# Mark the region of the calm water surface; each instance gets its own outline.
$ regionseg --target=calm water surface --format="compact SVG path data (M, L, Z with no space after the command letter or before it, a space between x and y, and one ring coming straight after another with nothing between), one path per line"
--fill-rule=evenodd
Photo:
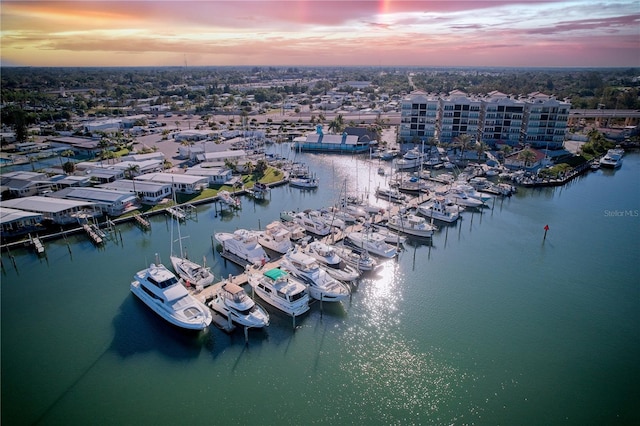
M317 305L292 328L291 319L271 310L272 324L265 330L250 330L248 346L241 331L227 334L215 328L193 335L170 327L130 294L129 284L135 272L147 266L157 253L168 262L171 229L165 216L152 217L152 230L145 232L132 224L118 225L116 237L99 250L82 235L46 243L48 258L39 260L33 253L14 250L15 267L6 252L2 254L2 421L3 425L42 424L370 424L637 424L640 420L638 383L640 379L640 154L627 154L621 170L602 170L580 177L565 187L525 190L508 199L498 200L481 214L465 212L459 225L441 228L431 241L409 241L397 261L388 261L376 275L362 280L349 302ZM283 210L323 207L334 203L347 182L349 191L373 191L385 178L377 174L377 165L356 158L305 154L299 156L321 177L321 189L310 193L283 186L272 191L271 199L259 205L244 197L241 212L217 214L214 203L198 207L197 218L182 226L190 258L203 259L219 277L240 272L240 268L213 254L212 233L241 227L262 228ZM543 241L544 225L551 228Z

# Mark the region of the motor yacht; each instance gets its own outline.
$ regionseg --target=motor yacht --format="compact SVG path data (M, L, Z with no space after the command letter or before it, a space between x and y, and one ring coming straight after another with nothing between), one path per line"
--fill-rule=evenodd
M192 296L188 292L177 276L160 263L152 263L149 267L136 273L130 287L130 291L161 317L173 325L186 329L197 330L202 330L209 326L212 320L211 312L205 305Z
M390 202L399 203L403 203L407 200L407 196L398 190L394 188L386 188L378 187L376 191L376 196L382 199Z
M318 188L319 182L318 178L312 177L294 177L289 180L289 185L293 187L304 189L314 189Z
M405 153L402 157L396 160L395 164L396 170L405 170L412 169L420 167L423 160L423 154L417 148L413 148Z
M362 231L356 231L348 233L347 240L356 247L378 256L389 258L395 257L397 253L396 247L385 242L385 240L383 236L374 232Z
M451 188L446 194L446 199L453 201L456 204L465 207L475 208L479 208L485 205L484 202L479 199L471 197L464 191L456 188Z
M599 163L601 167L610 168L617 168L621 167L623 160L622 158L625 150L619 149L609 149L604 157L600 159Z
M206 305L214 311L235 323L248 328L262 328L269 325L269 315L261 306L257 304L248 296L243 288L236 284L231 282L225 282L215 294L211 298L206 301Z
M274 221L266 226L265 230L261 232L257 232L259 244L266 248L278 253L283 254L293 248L293 245L291 241L291 232L279 221Z
M322 264L328 266L332 268L339 268L341 262L341 258L337 254L332 246L321 241L313 241L308 244L302 247L302 251L307 254L313 257L317 260Z
M248 282L258 296L267 303L293 317L301 315L309 310L309 297L307 286L301 281L282 269L274 268L261 273L248 273Z
M294 215L293 221L304 228L308 232L315 235L320 236L325 236L331 234L331 227L324 222L309 216L306 212L299 212Z
M458 211L452 211L446 207L444 199L437 198L433 200L425 202L425 203L418 205L417 210L418 214L430 218L448 223L454 223L459 219L460 215Z
M384 241L390 244L404 244L406 241L406 237L400 234L393 229L379 224L374 224L376 225L372 225L371 230L373 232L378 236L382 236Z
M374 270L378 265L377 261L364 250L358 252L349 247L342 245L335 245L334 249L340 258L347 264L359 271L365 272Z
M344 300L349 296L350 292L346 285L332 277L324 270L319 265L317 260L313 257L299 250L294 250L286 254L281 261L281 268L285 269L307 284L309 289L309 293L312 298L328 302L334 302Z
M228 252L246 262L256 265L264 264L270 260L263 247L259 244L257 233L244 229L239 229L231 233L221 232L213 234L215 238L222 246L223 250Z
M418 237L431 237L435 231L435 227L427 222L424 218L408 213L403 213L401 214L397 214L390 217L387 223L387 227L402 233Z

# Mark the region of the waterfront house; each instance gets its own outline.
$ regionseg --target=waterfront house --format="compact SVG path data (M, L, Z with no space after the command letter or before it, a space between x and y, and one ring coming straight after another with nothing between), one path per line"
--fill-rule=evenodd
M136 196L131 192L94 187L84 188L69 187L51 194L51 197L90 202L98 208L104 213L110 216L119 216L123 214L127 211L138 207Z
M135 193L141 202L144 204L154 205L159 203L164 199L172 198L171 183L166 183L143 181L137 181L125 179L120 179L115 181L102 184L97 186L97 187L111 190L124 191L131 193Z
M229 182L232 178L233 171L230 169L224 166L204 167L200 165L196 165L198 166L191 167L185 171L185 174L190 175L207 177L209 180L209 184L214 185L221 185Z
M43 217L41 213L36 213L0 206L0 235L3 237L13 237L33 232L38 230Z
M27 197L3 201L3 207L11 208L33 213L37 213L42 215L42 220L51 222L62 225L78 222L81 218L92 217L98 217L102 215L101 211L94 203L87 201L76 200L39 196L31 196Z
M533 148L528 147L524 149L514 152L505 157L504 162L505 167L512 169L516 169L535 170L541 166L546 156L544 152ZM522 153L526 150L531 151L533 155L530 160L525 162Z
M133 178L137 181L146 181L160 183L171 184L175 192L178 192L191 194L199 192L208 187L208 178L201 176L185 174L161 173L150 173Z
M46 175L42 173L23 171L16 171L14 172L9 172L2 175L0 181L3 186L7 187L11 197L25 197L40 194L51 189L52 183L50 179Z

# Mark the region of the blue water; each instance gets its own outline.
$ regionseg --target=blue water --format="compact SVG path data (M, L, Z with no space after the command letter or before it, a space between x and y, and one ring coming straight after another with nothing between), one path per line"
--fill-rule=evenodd
M445 424L631 424L639 422L640 341L640 155L630 153L621 169L591 172L563 187L522 190L509 199L497 200L481 214L465 212L459 225L441 228L431 242L409 241L397 260L386 262L379 273L361 281L349 302L317 305L293 327L290 318L271 310L272 323L266 330L250 330L248 346L241 331L228 334L216 329L192 335L170 327L130 294L129 287L133 274L153 260L155 252L168 261L171 228L165 216L152 217L152 230L146 232L131 223L122 224L103 250L95 247L82 234L46 243L47 259L20 249L2 253L2 424L9 424ZM351 157L301 154L298 159L306 161L321 178L321 188L311 193L283 186L272 191L271 199L260 205L244 197L242 211L218 214L213 203L198 207L197 217L181 228L190 257L205 260L217 276L240 273L240 268L214 254L211 234L241 227L262 228L284 210L332 205L347 184L349 190L371 191L386 178L376 175L377 165Z

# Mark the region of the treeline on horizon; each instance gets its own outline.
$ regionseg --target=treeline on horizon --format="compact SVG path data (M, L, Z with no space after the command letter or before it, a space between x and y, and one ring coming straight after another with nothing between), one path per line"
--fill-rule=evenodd
M68 119L71 113L81 116L99 107L99 99L115 99L120 107L133 106L136 100L155 98L158 104L167 102L175 95L189 100L199 114L211 113L224 105L219 96L228 92L241 102L244 95L253 95L256 102L280 102L290 95L306 94L316 98L334 88L349 92L357 90L345 84L349 81L370 81L373 86L362 89L373 103L379 94L402 95L417 89L442 95L458 89L469 94L483 95L495 91L516 96L539 92L570 100L573 109L640 109L640 68L470 68L364 67L288 67L254 66L250 67L155 67L71 68L1 67L0 100L4 106L12 105L8 110L28 106L54 119ZM60 86L68 92L83 91L85 96L77 96L72 105L59 97ZM238 84L275 82L271 86L239 90ZM7 109L3 107L3 118L7 118Z

